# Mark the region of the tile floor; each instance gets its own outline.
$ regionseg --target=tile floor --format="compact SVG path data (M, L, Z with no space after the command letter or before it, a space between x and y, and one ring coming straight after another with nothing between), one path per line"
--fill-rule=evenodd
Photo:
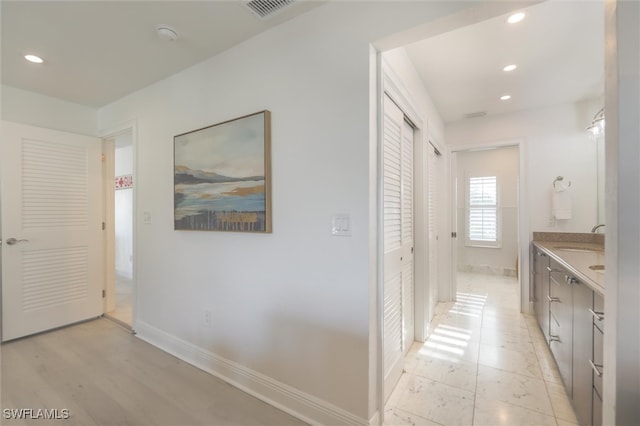
M405 361L405 371L385 407L385 425L507 425L511 426L540 425L568 426L578 424L575 415L567 397L554 361L546 345L534 317L519 313L517 278L460 272L458 278L457 303L440 303L431 324L431 334L426 343L414 343Z

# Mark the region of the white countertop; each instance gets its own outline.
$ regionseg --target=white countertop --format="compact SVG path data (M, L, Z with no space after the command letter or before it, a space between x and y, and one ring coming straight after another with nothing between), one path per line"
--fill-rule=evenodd
M533 241L534 245L546 253L561 264L579 279L587 284L594 290L604 295L605 290L604 273L604 269L598 270L592 270L589 266L605 264L605 256L604 247L598 244L581 242ZM576 251L581 249L585 251Z

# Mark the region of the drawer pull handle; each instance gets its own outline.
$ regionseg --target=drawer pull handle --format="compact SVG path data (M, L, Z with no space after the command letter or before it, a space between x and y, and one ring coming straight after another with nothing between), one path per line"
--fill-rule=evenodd
M550 272L554 272L558 273L563 272L565 271L558 269L554 269L548 266L547 269Z
M591 309L589 309L589 311L595 319L599 321L603 321L605 317L604 314L604 312L598 312L594 311Z
M555 341L557 342L561 342L560 337L555 335L551 335L550 333L549 340L550 343Z
M569 284L577 284L579 282L576 278L571 276L565 275L565 281Z
M603 373L600 369L604 368L602 367L604 366L600 364L596 364L591 360L589 360L589 362L595 374L599 377L601 377Z
M547 298L550 303L553 302L559 302L561 301L560 298L556 297L552 297L547 295Z

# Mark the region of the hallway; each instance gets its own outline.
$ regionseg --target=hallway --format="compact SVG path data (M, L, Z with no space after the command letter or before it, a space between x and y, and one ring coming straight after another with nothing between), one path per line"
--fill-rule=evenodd
M116 320L120 322L124 325L130 328L132 327L133 294L133 284L132 279L116 274L115 293L116 301L115 310L106 313L106 316Z
M578 424L567 397L554 361L546 345L534 317L519 313L517 278L459 272L457 303L440 303L431 325L432 332L426 343L414 343L405 361L405 373L387 403L385 411L385 425L549 425L565 426Z

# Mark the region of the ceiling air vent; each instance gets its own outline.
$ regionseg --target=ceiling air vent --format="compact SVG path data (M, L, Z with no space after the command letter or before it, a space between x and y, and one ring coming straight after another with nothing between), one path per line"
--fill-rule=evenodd
M463 116L468 119L473 118L483 117L486 116L487 113L484 111L480 111L478 112L468 113Z
M255 15L261 19L266 19L274 15L289 6L296 2L296 0L244 0L243 2L246 7Z

